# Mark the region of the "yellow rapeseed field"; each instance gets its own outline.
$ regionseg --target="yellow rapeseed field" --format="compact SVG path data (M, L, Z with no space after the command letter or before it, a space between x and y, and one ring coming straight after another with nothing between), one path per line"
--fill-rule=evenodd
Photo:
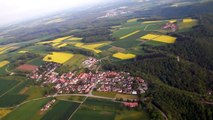
M178 21L176 20L169 20L170 23L174 23Z
M136 18L132 18L134 19L130 19L126 22L135 22L139 19Z
M73 36L68 36L59 38L49 41L40 42L37 44L47 44L54 43L52 44L56 43L60 43L69 38Z
M172 37L167 35L158 35L152 34L148 34L142 37L141 38L141 39L150 40L161 42L168 43L174 43L176 41L176 37Z
M117 52L119 53L113 54L113 57L123 60L135 58L137 56L133 54L128 54Z
M109 42L102 42L100 43L88 44L80 43L76 43L75 46L78 47L86 49L91 50L97 53L103 52L100 50L98 50L98 48L103 46L109 44Z
M57 46L57 48L59 48L67 46L67 45L68 44L64 43Z
M72 40L70 41L74 40L72 41L81 40L84 38L72 37L66 40Z
M44 61L49 62L54 62L62 64L64 63L73 57L74 55L69 53L57 52L53 52L50 54L46 55L43 59Z
M75 46L77 47L81 47L85 44L83 43L76 43Z
M188 18L184 18L186 19L183 19L183 23L188 23L197 21L194 19Z
M149 21L141 22L144 24L154 23L163 22L158 20L157 22L157 20L155 21Z
M53 43L52 46L55 47L59 45L61 43Z
M171 23L177 22L177 20L173 19L169 20L161 20L151 21L147 21L141 23L143 24L156 23L167 21Z
M141 31L140 30L136 30L138 31L135 31L122 37L119 39L124 39L137 33Z
M4 45L0 46L0 54L2 54L8 51L9 50L18 48L19 47L15 45L17 44L7 44L9 45Z
M17 52L22 54L24 53L27 53L29 51L25 51L24 50Z
M1 61L0 64L0 68L10 63L9 61Z
M13 110L5 109L0 109L0 118L2 118L12 111Z
M160 36L160 35L151 34L147 34L147 35L141 37L141 39L150 40L151 40Z
M65 37L58 38L52 41L54 43L60 43L69 38L73 36L67 36Z
M162 35L158 37L153 39L155 41L167 43L172 44L170 43L175 43L176 39L176 37L173 37L165 35Z

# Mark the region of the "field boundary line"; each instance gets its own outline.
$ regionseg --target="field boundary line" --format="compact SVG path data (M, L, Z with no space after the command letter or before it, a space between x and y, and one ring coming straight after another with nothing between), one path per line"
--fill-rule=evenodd
M2 97L14 89L22 83L25 81L22 81L20 82L16 85L1 95L0 94L0 99Z
M71 115L68 119L69 120L71 119L81 106L87 99L89 97L87 96L84 100L78 107L77 109L76 107L76 109Z

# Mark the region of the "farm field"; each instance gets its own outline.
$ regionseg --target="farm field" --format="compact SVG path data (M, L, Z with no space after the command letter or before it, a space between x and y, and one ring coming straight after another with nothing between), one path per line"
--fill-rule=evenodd
M0 95L4 94L6 92L19 83L19 81L15 80L0 80Z
M136 31L135 31L124 36L119 39L124 39L137 33L141 31L138 30Z
M142 44L144 45L153 46L159 46L168 45L166 43L155 41L150 41L152 40L148 41L146 41Z
M21 89L24 91L21 91L23 95L24 94L28 95L28 98L27 99L29 100L37 98L40 98L44 96L45 92L46 89L47 91L47 88L36 86L30 86L28 87L23 88L25 89Z
M83 102L84 101L86 97L84 96L78 96L68 95L65 95L61 96L57 96L56 98L60 100L70 101L77 102Z
M0 109L0 120L2 118L12 111L13 110L7 109Z
M143 111L139 111L131 110L133 111L126 110L122 110L124 111L119 111L118 115L117 113L114 120L150 120L149 114L147 112Z
M99 96L111 98L115 98L115 97L117 93L115 92L105 92L93 91L92 94L96 96Z
M41 120L68 120L68 119L77 108L79 105L79 103L64 101L58 101L49 112L48 112L43 116Z
M44 62L42 59L43 58L36 58L34 59L33 59L27 62L27 64L31 64L37 66L39 66L45 63Z
M175 42L177 40L175 39L177 38L166 35L160 35L152 34L148 34L146 35L141 37L142 40L151 40L159 42L167 43L170 44Z
M136 56L137 55L131 54L127 53L129 54L121 53L117 53L112 55L114 56L112 57L117 58L123 60L135 58Z
M94 51L96 53L101 53L102 51L97 48L99 48L106 45L110 44L110 42L102 42L100 43L91 43L91 44L77 43L76 42L75 47L77 47L89 50Z
M0 68L5 66L6 65L10 63L9 61L1 61L0 64Z
M38 113L40 113L40 109L49 101L52 99L50 98L45 98L47 99L43 99L29 102L22 105L7 115L3 118L1 119L4 120L17 120L17 116L19 116L19 119L22 120L39 120L43 117ZM24 114L22 113L28 113L26 114L22 115Z
M49 44L53 47L57 48L61 48L66 46L71 43L75 43L80 41L84 38L80 38L71 36L67 36L59 38L58 38L54 40L41 42L37 43L39 44L44 44L42 45Z
M127 49L140 45L141 41L134 39L129 38L127 39L119 40L112 43L111 45L118 47L120 47L126 49Z
M4 70L8 67L6 66L3 67L1 67L0 70L0 75L4 75L8 73L8 72Z
M120 99L128 100L127 99L133 100L138 99L138 96L136 95L130 95L120 94L116 94L115 98Z
M81 106L80 108L72 118L72 120L103 120L114 120L115 114L116 116L116 111L119 110L120 106L120 103L115 103L107 100L99 99L88 98Z
M9 51L10 50L12 50L18 48L17 44L7 44L9 45L4 45L0 46L0 54L3 54Z
M71 37L72 36L67 36L59 38L49 41L40 42L37 44L47 44L52 43L52 45L56 43L60 43L59 44L65 40Z
M19 53L23 54L29 52L27 51L20 51L17 53Z
M44 61L49 62L54 62L62 64L64 63L73 57L74 55L69 53L57 52L53 52L50 54L46 55L43 59Z
M8 94L23 94L23 92L22 92L25 87L28 86L29 82L30 81L26 80L20 83L19 84L19 85L10 91L9 92ZM23 79L24 79L24 78L23 77Z
M17 105L21 103L25 100L26 100L28 96L26 95L11 94L7 94L3 96L0 98L0 107L3 108L12 107Z
M38 68L38 66L27 64L23 64L25 65L21 65L16 68L18 70L22 71L31 72L36 69Z
M79 54L75 54L72 58L65 62L62 66L57 69L57 71L64 72L69 72L77 69L81 66L82 62L86 60L86 56Z

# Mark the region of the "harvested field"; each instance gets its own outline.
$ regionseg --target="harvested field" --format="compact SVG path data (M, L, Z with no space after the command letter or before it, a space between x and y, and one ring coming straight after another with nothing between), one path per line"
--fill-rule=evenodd
M2 118L12 111L13 110L7 109L0 109L0 120Z
M38 68L38 66L27 64L23 64L25 65L22 65L16 68L17 70L30 72Z

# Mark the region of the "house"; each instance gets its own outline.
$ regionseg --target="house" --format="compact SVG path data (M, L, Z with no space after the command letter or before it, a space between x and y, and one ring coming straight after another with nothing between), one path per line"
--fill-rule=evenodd
M140 105L136 102L123 102L123 105L126 107L134 108L139 106Z

